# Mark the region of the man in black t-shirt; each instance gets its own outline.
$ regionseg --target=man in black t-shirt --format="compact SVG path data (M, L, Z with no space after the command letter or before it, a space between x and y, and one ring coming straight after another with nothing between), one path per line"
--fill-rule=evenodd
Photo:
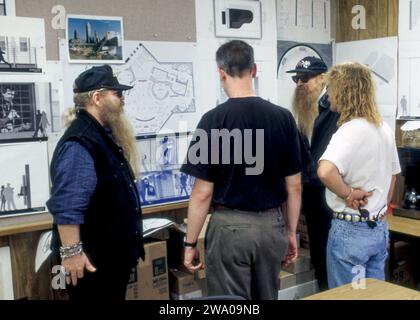
M217 50L216 57L221 82L230 99L204 115L199 123L188 152L187 160L180 170L196 178L191 194L188 212L188 228L185 241L184 264L192 273L202 267L195 245L211 205L214 209L206 234L206 278L209 295L234 295L249 299L277 299L279 286L278 276L282 262L287 264L295 260L297 256L296 230L300 207L301 189L301 162L298 130L290 112L256 96L253 88L252 81L256 73L252 47L242 41L236 40L224 44ZM283 217L280 207L285 201L287 205L287 218Z
M287 72L296 74L291 78L296 84L292 108L298 125L299 131L303 141L304 153L309 154L310 160L305 164L302 176L303 185L302 200L302 210L305 216L308 230L311 261L315 269L315 274L321 291L328 289L326 266L326 252L328 236L331 225L332 213L325 200L325 187L318 178L316 171L318 161L326 149L332 136L337 130L337 122L339 114L330 110L330 104L325 85L325 74L328 68L321 59L314 57L306 57L298 62L295 69Z

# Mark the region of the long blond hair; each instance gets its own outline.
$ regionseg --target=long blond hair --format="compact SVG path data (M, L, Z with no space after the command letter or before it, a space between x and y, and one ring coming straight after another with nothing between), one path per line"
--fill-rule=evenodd
M76 116L77 110L81 108L84 109L87 107L92 96L92 91L88 91L90 92L75 93L73 97L73 99L74 105L70 107L66 110L65 111L62 117L64 128L68 128L71 124L76 118Z
M334 101L340 115L338 122L339 126L351 120L358 118L363 118L377 127L382 124L382 118L378 110L376 99L376 94L375 83L373 79L371 70L366 66L357 62L347 62L335 66L327 73L327 79L328 91L332 101Z

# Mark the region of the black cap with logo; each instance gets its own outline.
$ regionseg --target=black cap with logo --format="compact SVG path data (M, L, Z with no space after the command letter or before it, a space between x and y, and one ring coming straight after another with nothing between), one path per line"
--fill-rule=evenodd
M122 90L128 90L134 87L125 85L119 83L117 78L113 74L112 68L108 65L102 65L104 66L93 67L81 73L75 80L73 86L73 93L79 93L86 92L99 89Z
M308 56L299 61L295 69L287 71L287 73L302 73L311 74L315 75L327 72L328 68L326 64L320 59L313 56Z

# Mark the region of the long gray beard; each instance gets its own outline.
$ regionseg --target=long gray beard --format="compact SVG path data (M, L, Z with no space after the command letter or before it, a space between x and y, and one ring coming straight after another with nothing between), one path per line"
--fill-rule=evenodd
M129 163L137 179L139 172L139 160L138 151L136 145L135 135L131 124L127 117L123 112L119 113L111 112L102 112L102 118L109 127L112 133L114 140L118 145L122 147L124 151L124 155L126 159Z
M295 117L297 121L297 125L300 132L306 136L310 140L312 133L315 120L318 114L318 100L319 94L313 93L312 92L308 93L305 91L296 89L294 94L293 101L292 110Z

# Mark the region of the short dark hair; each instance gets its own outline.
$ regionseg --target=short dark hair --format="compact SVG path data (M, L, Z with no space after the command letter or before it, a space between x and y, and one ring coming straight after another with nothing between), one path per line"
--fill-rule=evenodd
M226 72L229 76L234 77L241 77L245 71L251 71L254 65L254 53L253 49L250 45L243 41L239 40L232 40L220 46L216 53L216 60L218 67Z

